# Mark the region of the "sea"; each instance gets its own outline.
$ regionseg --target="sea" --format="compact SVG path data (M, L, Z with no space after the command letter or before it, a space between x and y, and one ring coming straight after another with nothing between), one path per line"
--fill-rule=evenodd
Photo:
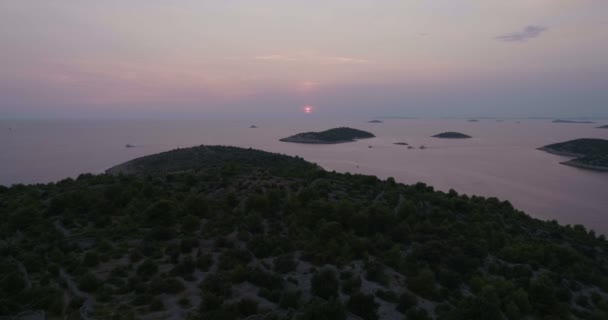
M301 119L249 119L115 120L0 120L0 185L46 183L77 176L82 173L100 173L112 166L139 157L173 149L201 145L225 145L257 149L301 157L318 164L327 170L375 175L383 179L390 177L407 184L422 182L444 191L453 189L462 194L494 197L511 202L517 208L534 217L545 220L556 220L562 224L580 224L599 233L608 234L608 173L585 170L559 164L571 158L547 153L536 149L545 145L580 138L608 138L608 130L595 128L606 123L586 124L553 123L549 120L483 119L473 122L466 119L382 119L383 123L368 123L368 119L324 119L320 117L305 117ZM280 138L307 131L318 131L344 126L371 131L377 137L349 143L328 145L311 145L280 142ZM471 135L472 139L438 139L430 136L446 131L456 131ZM394 145L402 141L413 147Z

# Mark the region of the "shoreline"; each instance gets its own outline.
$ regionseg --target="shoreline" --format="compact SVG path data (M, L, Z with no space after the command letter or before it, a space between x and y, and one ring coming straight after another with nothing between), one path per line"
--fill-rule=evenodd
M579 154L567 152L559 151L551 148L541 147L536 149L538 150L545 151L545 152L553 154L562 156L575 157L580 157L584 156L583 154Z
M297 138L287 137L289 138L285 138L279 139L279 141L284 142L296 143L307 144L338 144L355 142L361 140L365 139L369 139L370 138L365 138L349 140L329 141L314 139Z
M562 156L573 157L575 158L567 161L559 162L561 164L583 169L591 170L601 172L608 172L608 167L592 165L577 161L579 158L584 157L584 155L566 152L560 151L550 148L541 147L537 149L548 153L557 155Z
M573 160L566 161L564 162L560 162L560 164L566 165L578 168L596 171L601 172L608 172L608 167L598 166L591 165L583 163L577 161L577 159L573 159Z

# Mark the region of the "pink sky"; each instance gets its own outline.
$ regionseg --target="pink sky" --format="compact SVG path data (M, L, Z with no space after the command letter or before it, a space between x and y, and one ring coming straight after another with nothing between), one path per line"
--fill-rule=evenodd
M301 112L304 105L314 105L316 110L336 114L347 112L364 115L499 116L608 116L608 17L608 0L418 0L268 1L134 0L74 1L4 0L0 5L0 117L65 116L119 116L123 114L142 114L277 113Z

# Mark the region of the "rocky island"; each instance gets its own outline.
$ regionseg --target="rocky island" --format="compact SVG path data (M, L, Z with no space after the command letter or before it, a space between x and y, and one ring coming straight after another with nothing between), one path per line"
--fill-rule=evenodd
M608 129L608 125L605 125L601 126L597 127L597 128L602 129Z
M280 141L287 142L311 144L332 144L352 142L361 139L371 138L375 137L372 133L361 130L345 127L341 127L319 132L310 132L300 133L286 138L280 139Z
M368 123L383 123L383 121L379 120L372 120L368 121Z
M402 142L396 142L392 144L396 145L400 145L405 146L409 145L408 143Z
M470 136L462 133L456 132L445 132L438 134L431 137L439 138L454 139L462 139L473 138Z
M561 123L578 124L591 124L595 122L591 121L587 121L569 120L564 120L558 119L551 122L556 123Z
M559 155L575 157L577 158L560 163L581 168L599 171L608 171L608 140L601 139L583 138L549 145L539 148L540 150Z
M607 242L604 236L580 226L567 226L535 219L516 209L507 201L440 191L421 183L407 185L371 176L330 172L302 159L257 150L218 146L199 146L139 158L113 168L101 175L85 174L54 183L0 187L0 318L5 319L324 319L468 319L606 319L608 304Z

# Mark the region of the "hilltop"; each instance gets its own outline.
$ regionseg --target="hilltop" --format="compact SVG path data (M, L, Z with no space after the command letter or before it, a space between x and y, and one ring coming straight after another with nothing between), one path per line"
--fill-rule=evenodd
M576 157L575 159L561 163L563 164L588 169L603 171L608 171L608 140L587 138L583 138L549 145L539 148L539 149L550 153L567 156Z
M514 209L508 201L438 191L422 183L406 185L369 176L328 172L299 158L248 149L200 146L139 158L109 170L111 174L85 175L55 183L0 188L0 289L0 317L37 312L49 318L92 319L432 319L606 318L608 310L608 244L603 235L599 236L581 226L562 226L555 222L542 222Z
M319 132L310 132L300 133L286 138L280 139L280 141L289 142L315 144L330 144L352 142L361 139L371 138L375 137L372 133L361 130L345 127L341 127Z

